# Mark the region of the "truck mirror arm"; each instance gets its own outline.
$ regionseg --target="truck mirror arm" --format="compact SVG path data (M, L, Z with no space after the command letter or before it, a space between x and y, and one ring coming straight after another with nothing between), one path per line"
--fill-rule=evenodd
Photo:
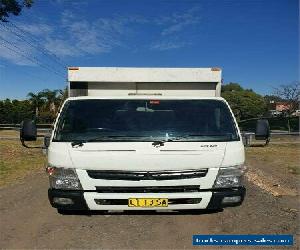
M35 148L38 149L36 148L42 149L46 149L47 147L40 145L42 146L29 146L25 144L25 140L22 138L20 138L21 143L23 147L31 149ZM36 136L39 137L44 137L42 136Z
M263 146L268 146L268 145L270 141L270 137L268 137L265 142L265 145Z

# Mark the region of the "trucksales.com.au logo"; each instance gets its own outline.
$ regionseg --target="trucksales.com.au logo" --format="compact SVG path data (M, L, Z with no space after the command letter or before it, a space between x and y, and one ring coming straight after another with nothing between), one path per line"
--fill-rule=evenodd
M249 245L253 245L268 246L273 245L289 246L293 245L293 236L291 235L193 235L193 245Z

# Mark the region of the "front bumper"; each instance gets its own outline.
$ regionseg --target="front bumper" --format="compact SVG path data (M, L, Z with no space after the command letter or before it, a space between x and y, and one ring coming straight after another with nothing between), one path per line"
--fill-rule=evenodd
M77 191L79 190L74 191L70 191L54 189L48 189L48 197L51 205L54 207L58 209L73 210L87 210L89 209L83 196L83 191ZM72 200L73 202L73 204L66 205L58 204L54 202L54 198L68 198Z
M219 209L227 207L232 207L241 205L244 199L246 192L246 191L245 187L240 187L238 188L231 189L217 190L213 191L212 197L207 207L207 209ZM240 196L240 201L236 202L229 203L223 204L222 202L225 196L226 197L236 197Z
M69 210L160 210L164 209L171 210L194 209L219 209L232 206L238 206L242 204L246 191L244 187L239 187L239 188L212 190L201 190L200 192L180 193L98 193L94 191L72 191L52 189L48 189L48 194L49 200L52 206L58 209ZM140 208L134 207L129 207L125 204L128 198L167 198L170 200L186 200L197 199L201 202L194 204L183 204L177 203L171 204L167 207ZM71 199L73 204L59 204L54 201L54 198L67 198ZM240 195L240 200L236 202L222 203L224 197L235 197ZM96 201L99 200L111 201L111 204L99 205Z

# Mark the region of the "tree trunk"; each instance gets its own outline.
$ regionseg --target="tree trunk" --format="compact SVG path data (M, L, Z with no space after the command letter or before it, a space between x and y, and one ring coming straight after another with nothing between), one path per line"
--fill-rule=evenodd
M39 112L38 106L37 108L36 106L35 112L36 120L38 118Z

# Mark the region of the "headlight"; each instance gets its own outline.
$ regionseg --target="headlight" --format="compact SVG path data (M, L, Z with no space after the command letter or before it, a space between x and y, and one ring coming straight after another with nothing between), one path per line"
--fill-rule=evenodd
M63 168L47 167L46 171L49 175L50 187L56 189L80 190L82 189L82 187L79 180L77 175L75 169L71 168Z
M242 185L242 177L246 170L246 167L243 165L238 165L236 166L220 168L216 179L213 187L216 188L225 188L238 187Z

